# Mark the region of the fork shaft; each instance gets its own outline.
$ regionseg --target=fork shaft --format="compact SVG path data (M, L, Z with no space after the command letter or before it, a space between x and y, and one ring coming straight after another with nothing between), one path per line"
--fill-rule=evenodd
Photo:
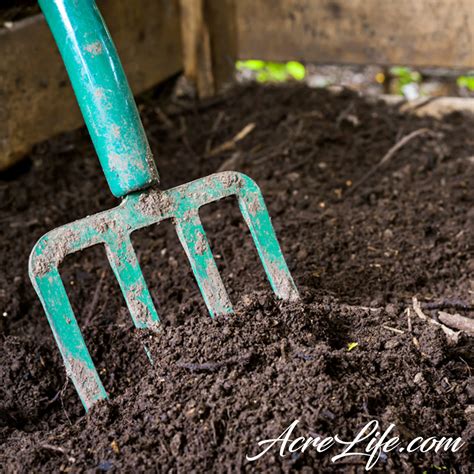
M81 110L110 188L114 196L121 197L133 191L145 188L158 181L158 175L134 99L112 40L94 0L38 0L63 59Z

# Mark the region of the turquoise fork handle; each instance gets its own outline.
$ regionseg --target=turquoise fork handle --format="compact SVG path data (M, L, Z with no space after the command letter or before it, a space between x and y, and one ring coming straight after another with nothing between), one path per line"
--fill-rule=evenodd
M39 0L40 6L52 32L63 59L77 99L110 188L115 196L120 197L158 182L159 177L131 90L109 33L94 0Z

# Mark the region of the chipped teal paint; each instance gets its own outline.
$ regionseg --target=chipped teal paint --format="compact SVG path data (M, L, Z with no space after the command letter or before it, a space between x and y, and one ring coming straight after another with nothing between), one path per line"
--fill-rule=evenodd
M255 182L243 174L232 172L223 172L182 185L167 191L160 191L154 188L130 194L117 207L65 225L46 234L35 246L30 257L29 272L34 286L41 300L66 366L86 409L106 395L82 337L57 269L63 258L67 255L97 244L105 245L108 258L122 291L136 328L158 329L159 320L130 240L130 234L136 230L169 219L174 221L180 241L183 245L209 311L212 316L231 313L233 309L218 271L198 215L198 209L204 205L229 196L236 196L243 216L249 228L268 278L276 295L285 300L294 300L298 298L298 292L284 259L261 193Z
M141 121L129 86L114 45L94 0L38 0L55 39L65 64L80 107L110 188L115 196L120 197L137 190L145 188L158 181L158 175Z

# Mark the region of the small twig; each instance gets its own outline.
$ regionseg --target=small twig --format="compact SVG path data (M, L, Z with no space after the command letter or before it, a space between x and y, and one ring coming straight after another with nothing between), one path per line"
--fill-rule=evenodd
M426 321L427 320L432 318L429 318L424 314L418 301L416 297L413 297L412 300L413 309L419 318Z
M42 444L41 443L40 448L48 450L55 452L60 452L58 453L66 454L66 453L65 449L61 447L55 446L48 444Z
M39 223L38 219L34 218L26 221L22 220L16 222L12 222L9 224L10 228L28 228Z
M458 314L452 314L442 311L438 311L438 317L441 322L450 327L458 330L466 332L469 336L474 336L474 319L469 318L462 316Z
M345 309L350 311L354 311L359 310L370 312L378 312L383 310L385 308L379 307L372 307L355 305L341 304L342 305L338 305L341 309Z
M249 134L254 130L256 124L252 122L248 124L239 132L231 139L225 142L211 150L205 155L208 157L212 157L217 155L225 151L231 150L235 147L237 143L245 138Z
M211 132L213 133L217 131L221 123L225 116L225 112L224 111L220 111L217 116L211 128Z
M411 334L412 332L412 327L411 314L410 309L408 306L405 311L407 316L407 322L408 330Z
M429 104L439 99L441 97L429 97L415 104L405 101L402 102L400 107L399 108L400 111L405 112L413 112L419 109L424 107Z
M463 302L459 300L444 300L446 301L434 302L429 302L421 303L422 309L431 310L452 309L464 311L474 311L474 306Z
M425 315L422 310L420 305L416 297L413 297L412 302L413 300L413 308L415 312L421 319L430 323L431 324L441 327L447 338L449 343L457 344L459 337L459 332L454 331L446 326Z
M412 140L417 137L423 134L428 133L433 133L430 129L425 128L421 128L407 135L400 140L392 147L389 150L377 164L371 169L357 182L346 192L346 196L351 194L359 187L395 155L397 152L399 150Z
M382 327L386 329L396 333L399 334L404 334L405 332L405 331L395 328L389 326L383 325Z
M42 444L38 446L42 449L48 450L54 452L60 453L66 456L67 457L69 462L73 463L77 460L73 457L68 455L67 451L63 448L61 447L48 444Z
M157 116L167 129L176 129L175 125L172 121L165 113L160 107L155 107L154 110Z
M217 433L215 425L215 420L213 415L211 418L211 422L210 424L212 429L214 445L217 446L218 444L217 437Z
M338 128L339 128L343 120L347 118L354 109L354 103L352 100L347 107L340 113L336 119L336 124Z
M52 399L47 402L46 406L48 406L55 402L60 397L62 390L62 389L58 391Z

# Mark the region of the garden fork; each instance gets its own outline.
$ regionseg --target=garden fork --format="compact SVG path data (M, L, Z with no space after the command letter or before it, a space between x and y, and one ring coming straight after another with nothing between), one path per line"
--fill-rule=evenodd
M62 226L49 232L38 241L30 256L29 275L43 306L69 376L72 380L86 410L99 400L108 398L83 338L57 267L67 255L97 244L104 244L109 262L117 279L136 328L158 330L159 319L129 237L135 230L169 219L173 221L180 241L184 248L206 305L212 316L232 313L233 309L215 262L198 213L201 206L229 196L236 196L243 216L249 228L268 278L275 294L284 301L298 299L298 293L283 256L261 193L255 182L245 175L235 172L218 173L163 192L157 188L159 177L134 100L112 41L94 0L39 0L40 4L64 61L79 104L111 191L117 197L124 198L117 207Z

